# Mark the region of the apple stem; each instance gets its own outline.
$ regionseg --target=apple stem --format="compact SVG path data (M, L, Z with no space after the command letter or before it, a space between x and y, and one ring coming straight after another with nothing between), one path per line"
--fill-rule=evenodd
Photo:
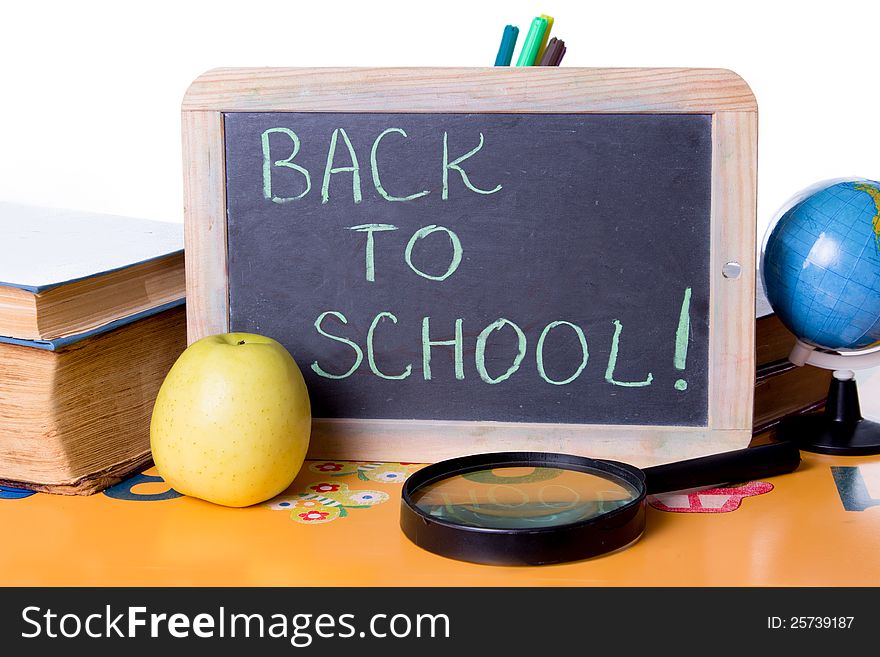
M246 341L242 340L238 342L238 345L244 345Z

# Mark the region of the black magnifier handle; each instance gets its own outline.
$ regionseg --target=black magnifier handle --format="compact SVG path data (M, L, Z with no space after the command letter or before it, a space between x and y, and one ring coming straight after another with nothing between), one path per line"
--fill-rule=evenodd
M672 491L711 486L724 483L745 481L792 472L797 468L800 462L800 451L794 442L781 442L772 444L712 455L643 469L646 479L646 486L648 494L656 494Z

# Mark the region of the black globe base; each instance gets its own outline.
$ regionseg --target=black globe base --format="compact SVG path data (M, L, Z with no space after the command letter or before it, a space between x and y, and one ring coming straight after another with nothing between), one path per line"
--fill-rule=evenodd
M880 423L866 420L861 416L858 394L855 380L839 380L835 378L831 384L824 412L797 416L782 421L777 428L776 436L777 440L794 441L803 451L843 456L855 456L880 454Z
M855 456L880 454L880 423L869 421L863 419L855 424L845 424L828 420L824 413L815 413L787 419L778 426L776 436L778 440L789 440L795 442L803 451L844 456Z

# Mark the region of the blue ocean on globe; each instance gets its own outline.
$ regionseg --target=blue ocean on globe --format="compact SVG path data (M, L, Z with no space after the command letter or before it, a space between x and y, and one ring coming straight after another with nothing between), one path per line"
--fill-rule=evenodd
M841 351L865 348L880 342L880 182L857 180L833 184L802 199L782 215L771 229L765 249L762 268L765 289L769 302L780 319L793 333L804 341L827 349Z

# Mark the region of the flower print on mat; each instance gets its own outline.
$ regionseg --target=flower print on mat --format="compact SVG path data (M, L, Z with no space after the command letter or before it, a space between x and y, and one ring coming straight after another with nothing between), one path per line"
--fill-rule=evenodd
M295 519L297 519L301 522L316 523L328 522L339 517L339 513L338 509L332 509L329 511L322 511L314 510L297 513ZM331 514L331 511L336 512Z
M421 464L411 463L385 462L337 461L311 462L308 467L310 471L336 477L346 476L356 474L358 479L362 481L373 481L381 483L403 483L409 475L421 467Z
M365 490L350 490L348 484L319 482L308 486L308 491L292 494L283 494L264 504L268 509L288 511L291 519L302 524L321 524L347 517L350 509L366 509L389 500L389 495L383 491Z

